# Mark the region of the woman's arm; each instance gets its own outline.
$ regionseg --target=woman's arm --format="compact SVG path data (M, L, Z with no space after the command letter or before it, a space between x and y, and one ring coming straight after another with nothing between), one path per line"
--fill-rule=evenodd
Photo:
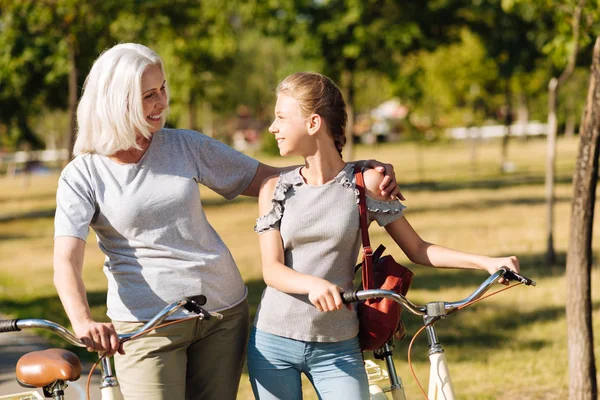
M70 320L76 335L86 344L88 351L107 352L110 356L119 350L119 339L111 323L96 323L92 318L86 295L86 291L82 276L83 263L85 250L85 242L79 238L71 237L56 237L54 245L54 283L61 301Z
M381 163L375 160L363 160L356 163L364 167L374 169L382 174L382 178L378 184L378 190L386 200L395 199L397 195L402 201L404 198L400 192L395 177L394 167L390 164ZM298 167L297 165L284 167L275 167L260 163L259 164L254 177L251 183L242 194L245 195L255 197L259 196L261 185L264 180L274 175L278 175L282 172L288 171Z
M498 270L501 266L505 266L516 272L520 270L518 258L514 256L506 257L491 257L463 252L443 247L423 240L413 228L404 216L384 226L386 230L411 261L417 264L442 268L479 269L485 270L491 274ZM368 196L377 200L386 201L377 191L377 182L382 179L382 175L370 169L364 172L366 191Z
M284 250L279 230L270 230L259 234L259 241L262 259L262 268L263 278L266 284L282 292L293 294L303 294L308 295L310 301L320 311L333 311L342 307L342 300L340 294L340 288L326 280L310 275L297 272L284 264ZM261 216L267 214L272 208L272 198L278 178L278 176L267 179L261 189L259 197L259 212Z

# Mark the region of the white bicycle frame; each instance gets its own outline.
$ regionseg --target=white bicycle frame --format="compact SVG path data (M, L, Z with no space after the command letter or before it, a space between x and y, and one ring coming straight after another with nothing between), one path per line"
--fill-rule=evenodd
M495 282L501 278L517 281L527 285L535 286L536 282L503 267L487 278L471 295L462 300L454 302L432 302L422 306L417 306L400 294L390 291L378 289L363 290L354 292L343 293L344 302L348 303L373 298L389 298L399 303L412 313L423 317L429 345L429 357L430 365L428 395L428 400L452 400L456 399L446 356L437 336L434 324L441 319L483 296ZM393 400L406 400L403 385L396 372L393 361L391 344L387 343L384 347L375 352L376 358L385 359L387 366L387 371L380 368L377 372L377 365L368 359L366 365L369 378L371 396L372 400L387 399L385 393L390 392ZM385 378L389 378L390 386L381 388L377 382Z
M129 334L118 334L120 340L132 340L141 337L162 322L168 317L183 307L189 311L199 314L194 318L203 319L207 319L211 317L222 319L222 315L218 313L209 313L201 308L199 305L187 298L183 298L168 305L164 308L152 319L137 331ZM62 326L50 321L39 319L23 319L19 320L0 321L0 332L19 331L23 329L42 329L50 331L59 336L69 343L78 347L86 347L86 345L72 333ZM100 392L102 400L124 400L120 389L119 384L111 364L110 357L103 357L100 362L101 372ZM53 399L58 400L64 400L64 389L68 386L68 382L58 380L43 388L45 392L54 393ZM26 397L19 397L21 394L17 394L0 397L0 399L6 398L7 399L16 400L21 398L28 399L27 395L32 396L31 399L36 399L35 395L37 392L22 393Z

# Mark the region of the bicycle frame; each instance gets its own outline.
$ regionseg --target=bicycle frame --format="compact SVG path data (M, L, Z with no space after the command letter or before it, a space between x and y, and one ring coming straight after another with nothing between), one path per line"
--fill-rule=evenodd
M536 282L514 272L505 267L501 267L498 271L488 277L473 293L463 300L452 302L441 301L428 303L424 306L418 306L411 302L402 295L391 291L374 289L343 293L343 300L347 303L374 298L390 298L402 305L410 312L423 317L424 324L428 339L430 368L428 394L428 400L456 400L447 360L444 350L438 338L434 323L483 296L495 282L502 278L509 280L518 281L526 285L536 286ZM376 358L386 359L391 387L382 390L391 393L394 400L406 400L403 387L397 375L393 362L391 344L387 343L382 349L375 351ZM379 397L373 396L374 399Z
M192 300L183 298L168 305L164 308L153 318L137 331L129 334L119 334L119 339L123 341L136 339L143 336L163 322L168 317L183 307L189 311L198 314L195 318L204 319L208 319L212 316L221 319L223 315L216 313L210 313L204 310ZM84 343L72 333L62 326L50 321L39 319L23 319L19 320L0 320L0 333L5 332L19 331L23 329L43 329L52 332L69 343L78 347L87 347ZM104 357L100 355L101 374L100 391L102 400L124 400L120 390L118 381L113 371L111 363L111 357ZM43 387L45 394L52 394L52 398L56 400L64 400L64 390L67 386L67 382L61 380L57 380Z

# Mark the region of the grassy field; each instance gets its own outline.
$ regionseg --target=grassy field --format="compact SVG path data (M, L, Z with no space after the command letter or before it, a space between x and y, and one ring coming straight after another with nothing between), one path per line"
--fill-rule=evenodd
M500 152L499 142L480 143L474 160L469 143L434 144L425 146L410 144L395 144L357 148L356 158L374 158L393 163L407 205L406 216L422 237L429 241L462 250L494 256L515 254L520 258L523 272L538 281L538 288L517 287L467 309L438 324L438 332L447 353L458 397L462 399L561 399L567 396L567 385L564 264L568 245L570 209L572 196L571 177L577 150L577 140L560 139L558 145L555 221L555 243L559 263L550 267L544 265L545 241L544 159L546 148L543 140L512 140L508 158L514 163L515 172L501 175L498 163ZM21 317L41 317L67 323L52 283L52 239L57 173L33 176L27 186L21 177L0 179L0 313ZM200 188L208 218L229 246L249 288L252 311L256 309L263 288L256 237L252 229L257 213L255 199L241 198L227 202L205 188ZM371 238L374 243L384 243L399 262L408 264L416 274L408 297L417 303L438 300L454 300L466 296L486 275L480 272L443 271L412 265L380 228L372 227ZM104 319L106 280L101 270L102 257L92 233L87 246L84 274L94 315ZM417 386L408 369L406 357L408 343L420 325L419 319L405 313L408 336L396 344L396 365L405 385L408 399L420 398ZM412 355L414 367L421 382L426 386L428 370L425 335L417 339ZM595 355L600 356L600 290L593 286L594 325L596 333ZM252 398L246 374L242 379L239 399ZM262 156L264 162L283 165L300 161ZM600 282L600 271L596 264L593 270L592 282ZM306 398L315 398L309 385L305 385ZM599 244L594 242L594 257L598 260ZM600 224L596 221L593 232L598 236Z

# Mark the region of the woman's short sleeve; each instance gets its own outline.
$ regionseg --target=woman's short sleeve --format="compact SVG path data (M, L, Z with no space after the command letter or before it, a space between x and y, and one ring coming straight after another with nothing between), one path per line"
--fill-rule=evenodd
M89 227L95 213L95 203L92 189L88 185L84 180L68 179L63 172L59 180L56 198L57 207L54 220L55 228L54 237L65 236L76 237L86 241L89 231Z
M384 226L402 217L403 217L403 210L407 207L397 200L388 202L376 200L366 197L366 203L368 211L369 222L376 221L380 226Z

